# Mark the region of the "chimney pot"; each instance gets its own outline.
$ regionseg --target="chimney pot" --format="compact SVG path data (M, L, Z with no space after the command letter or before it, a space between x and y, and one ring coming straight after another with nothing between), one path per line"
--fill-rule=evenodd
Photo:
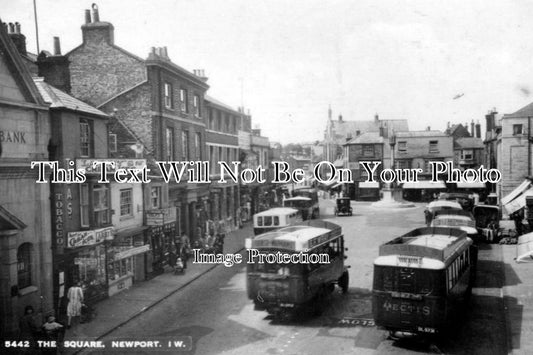
M16 22L15 25L15 32L16 34L20 34L21 32L21 26L19 22Z
M61 55L60 42L60 41L59 37L53 37L54 45L54 55Z
M99 15L98 7L97 4L93 3L92 5L93 15L93 22L100 22Z
M9 23L9 32L10 34L14 33L14 25L13 23Z
M8 31L8 27L7 23L2 23L4 27L6 33L10 33Z
M85 24L87 24L91 23L91 13L89 9L86 9L85 12Z

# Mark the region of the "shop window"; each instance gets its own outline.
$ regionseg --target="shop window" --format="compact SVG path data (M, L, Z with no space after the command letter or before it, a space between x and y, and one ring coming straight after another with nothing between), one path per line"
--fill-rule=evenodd
M155 187L151 187L151 200L150 198L151 204L151 208L153 209L157 209L161 208L161 187L157 186Z
M106 282L105 273L105 249L103 245L96 245L95 247L86 249L79 251L74 259L74 263L76 267L73 277L75 281L80 281L89 288L85 297L89 297L88 294L93 292L100 287L105 287Z
M130 187L129 189L124 189L120 190L120 216L133 216L133 191Z
M95 184L93 187L93 210L94 226L101 226L106 225L110 223L109 194L109 189L106 184Z
M32 279L31 276L31 251L32 247L30 243L25 243L20 245L17 251L17 272L18 288L20 289L25 288L31 286Z

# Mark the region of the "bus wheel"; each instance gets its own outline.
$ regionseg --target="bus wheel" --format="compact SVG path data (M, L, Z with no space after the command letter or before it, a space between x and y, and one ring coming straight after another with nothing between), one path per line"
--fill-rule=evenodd
M348 271L344 271L340 278L339 277L338 283L342 290L342 293L345 294L348 292L349 284L349 275Z

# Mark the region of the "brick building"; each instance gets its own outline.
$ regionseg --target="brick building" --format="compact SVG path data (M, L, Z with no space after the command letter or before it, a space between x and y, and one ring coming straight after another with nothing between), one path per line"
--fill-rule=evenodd
M233 171L233 162L239 161L239 144L238 131L241 121L242 112L236 110L212 97L206 96L205 100L207 121L206 134L206 147L207 159L210 165L210 174L211 178L210 195L207 212L209 223L213 223L212 231L219 229L227 229L232 230L239 226L240 213L239 206L240 199L239 186L239 182L234 182L226 172L225 176L226 183L218 183L221 176L221 168L218 162L226 162ZM239 165L239 171L243 168Z
M52 296L52 255L50 185L36 183L39 171L30 167L32 161L48 161L48 147L51 136L49 109L41 97L23 60L0 20L0 338L5 339L17 336L19 320L26 306L32 306L38 316L44 316L53 312L54 302Z
M155 165L155 161L180 161L205 160L205 129L204 96L208 86L201 72L192 73L170 61L166 48L152 48L146 60L130 53L114 43L114 28L111 23L100 21L98 8L93 4L92 18L89 10L85 10L85 23L82 27L83 43L66 54L70 62L71 84L73 95L112 115L114 120L119 121L130 138L134 138L137 151L145 156L152 172L160 171ZM159 247L154 254L163 256L168 249L173 238L182 233L188 234L192 241L205 233L205 203L208 199L209 190L206 185L172 181L166 187L154 176L153 183L145 189L145 197L157 202L147 214L159 213L167 216L165 224L152 227L152 238ZM165 263L163 259L154 261ZM157 219L146 218L152 222Z
M406 169L414 169L419 168L423 170L419 176L420 182L416 183L407 183L403 184L403 197L408 200L413 201L430 200L435 193L445 191L447 187L444 182L434 183L422 181L431 179L431 173L430 162L437 161L444 162L453 161L454 155L453 137L443 132L429 129L424 131L396 132L396 141L394 152L395 168Z
M533 166L531 138L531 118L533 115L533 103L532 103L513 113L503 115L500 122L501 126L501 132L497 138L499 147L497 155L497 166L502 175L500 187L500 198L502 198L510 193L524 181L528 177L532 176Z
M368 175L365 169L360 166L360 161L378 162L382 164L376 169L376 177L383 169L385 146L389 143L379 133L373 132L366 132L352 139L345 144L345 164L352 172L352 176L354 183L345 184L345 194L352 199L359 200L368 200L375 201L379 199L379 193L380 187L379 178L374 182L366 182Z

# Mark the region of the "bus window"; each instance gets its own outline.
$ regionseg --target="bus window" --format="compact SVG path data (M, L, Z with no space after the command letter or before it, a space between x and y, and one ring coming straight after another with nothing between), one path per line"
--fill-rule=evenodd
M271 226L272 224L272 217L270 216L265 216L264 219L264 226Z
M258 226L262 226L263 224L263 219L260 215L258 218L257 216L257 224Z
M279 218L278 216L274 216L273 218L274 222L274 226L279 226Z

